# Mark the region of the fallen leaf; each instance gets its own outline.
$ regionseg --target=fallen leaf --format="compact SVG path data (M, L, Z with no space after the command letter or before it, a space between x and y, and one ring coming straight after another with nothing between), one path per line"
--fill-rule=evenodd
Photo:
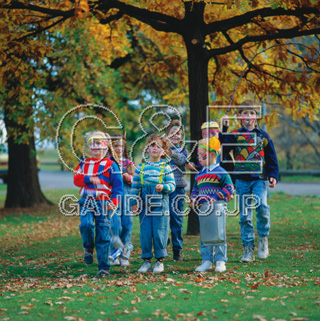
M251 318L256 319L260 321L267 321L267 320L264 316L260 315L253 315L253 317Z

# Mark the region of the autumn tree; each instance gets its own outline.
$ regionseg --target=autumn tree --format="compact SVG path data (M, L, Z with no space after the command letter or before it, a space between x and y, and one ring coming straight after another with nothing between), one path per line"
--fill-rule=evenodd
M198 139L199 127L206 118L206 107L214 101L209 101L209 92L215 92L219 104L236 103L249 94L259 103L262 99L276 101L292 116L301 117L308 114L311 122L318 111L319 91L319 57L318 53L319 41L317 36L320 32L319 24L320 6L317 2L310 0L257 1L251 0L237 1L227 0L223 2L207 1L199 1L164 0L159 2L147 0L137 3L133 1L103 0L88 1L80 0L59 2L49 1L45 4L36 1L29 3L18 1L5 1L1 6L13 14L17 11L33 19L37 28L16 36L16 42L70 19L82 19L86 24L88 20L95 19L102 26L107 27L99 33L105 35L105 54L118 52L125 56L131 48L127 35L128 25L138 35L142 33L161 48L162 59L153 63L147 57L140 67L144 73L156 72L163 77L167 77L169 71L174 69L173 75L180 79L179 87L166 96L167 101L174 104L185 102L187 88L187 95L189 103L191 139ZM197 232L197 219L188 229L189 233ZM306 46L301 39L312 37ZM271 114L270 121L275 118Z

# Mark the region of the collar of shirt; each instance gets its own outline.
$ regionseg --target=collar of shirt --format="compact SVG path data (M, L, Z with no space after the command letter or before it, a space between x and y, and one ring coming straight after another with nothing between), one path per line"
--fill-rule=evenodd
M252 132L257 131L261 132L261 130L257 125L253 130L249 131L248 131L246 127L243 126L239 131L244 132L250 132L248 133Z
M211 171L217 167L218 165L219 167L219 163L214 163L216 164L212 164L208 167L204 166L202 170L203 171L208 170L206 171Z

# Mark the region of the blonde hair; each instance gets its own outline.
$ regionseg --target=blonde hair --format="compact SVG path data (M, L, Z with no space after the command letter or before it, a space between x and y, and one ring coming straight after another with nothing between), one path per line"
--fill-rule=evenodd
M111 138L109 134L101 131L93 131L85 134L84 139L85 143L84 144L84 149L83 154L85 157L85 149L86 145L88 145L90 138L95 137L100 138L100 137L106 140L106 142L108 149L111 153L112 156L116 161L119 166L119 161L118 157L113 148Z

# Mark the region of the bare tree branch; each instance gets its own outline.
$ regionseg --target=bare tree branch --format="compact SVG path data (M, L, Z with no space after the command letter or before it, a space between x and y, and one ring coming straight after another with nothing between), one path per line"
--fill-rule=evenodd
M110 9L115 8L120 10L122 14L126 14L129 16L147 24L159 31L172 32L181 33L182 31L181 24L182 26L182 21L176 18L161 13L155 12L145 9L140 8L130 5L129 5L117 0L110 0L101 2L97 8L102 11L104 10L108 11Z
M285 39L289 39L302 36L320 34L320 28L315 28L311 30L299 30L295 27L296 28L280 30L276 33L272 34L267 34L259 36L247 36L229 46L226 46L222 48L213 49L209 50L209 56L212 57L217 55L221 55L238 50L240 48L245 44L252 42L260 42L268 40Z
M66 17L70 17L74 15L75 8L65 11L56 9L52 9L38 6L31 4L26 4L22 2L16 1L12 1L7 4L0 4L0 8L9 9L27 9L32 11L44 13L52 16L55 17L61 16Z

